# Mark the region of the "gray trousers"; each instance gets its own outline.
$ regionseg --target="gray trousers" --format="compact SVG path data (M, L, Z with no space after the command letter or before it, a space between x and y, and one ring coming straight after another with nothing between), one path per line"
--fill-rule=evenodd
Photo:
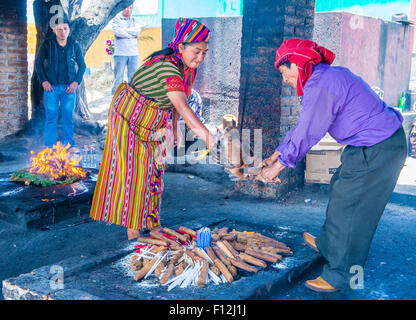
M370 147L360 147L346 146L341 156L341 165L331 179L329 193L329 200L326 213L326 219L320 234L315 241L320 252L328 263L324 266L322 276L329 284L338 289L349 289L351 278L356 274L354 266L364 267L373 237L384 210L395 187L398 177L403 166L407 155L407 148L404 130L401 126L391 137L382 142Z

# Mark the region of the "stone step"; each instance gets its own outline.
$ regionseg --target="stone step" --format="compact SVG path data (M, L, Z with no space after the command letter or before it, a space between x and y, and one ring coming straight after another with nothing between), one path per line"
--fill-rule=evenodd
M290 246L294 253L293 256L287 257L273 265L268 262L268 267L254 274L240 271L234 282L216 285L208 283L205 288L191 286L186 288L175 287L169 292L166 286L159 285L159 280L153 276L135 283L133 279L135 273L129 267L131 258L134 254L134 242L122 249L97 256L70 258L63 261L36 269L29 273L3 280L3 295L5 299L25 300L30 299L54 299L58 300L75 299L103 299L107 300L122 299L213 300L227 300L266 299L284 288L295 285L296 281L322 262L322 257L304 245L300 231L292 230L288 233L287 229L230 220L220 220L210 225L210 228L227 226L232 230L260 232L264 235L274 237ZM61 287L56 282L58 271L63 272ZM196 223L187 226L196 230ZM170 226L170 228L177 228L180 226Z
M0 219L24 228L40 228L55 224L66 219L82 215L89 212L91 202L94 191L96 180L95 173L89 179L68 185L58 185L47 187L40 187L32 185L27 186L23 184L9 181L11 173L0 174Z

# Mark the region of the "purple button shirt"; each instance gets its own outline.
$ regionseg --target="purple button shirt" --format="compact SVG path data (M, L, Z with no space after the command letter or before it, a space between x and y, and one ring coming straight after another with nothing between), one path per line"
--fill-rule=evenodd
M297 162L304 158L307 152L324 137L327 131L339 144L357 146L372 146L392 136L401 125L403 118L400 112L387 106L370 87L365 81L344 67L333 67L323 63L315 66L312 74L305 86L302 101L302 108L299 120L296 126L288 132L282 143L275 149L282 154L278 157L280 163L290 168L295 168Z

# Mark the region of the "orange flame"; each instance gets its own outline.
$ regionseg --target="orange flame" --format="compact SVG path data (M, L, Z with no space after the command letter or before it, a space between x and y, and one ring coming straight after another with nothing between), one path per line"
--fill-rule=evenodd
M59 142L51 148L47 148L39 152L36 156L31 158L32 162L29 171L32 174L49 176L53 180L64 180L69 177L82 179L87 176L87 172L78 166L81 158L77 160L73 157L70 158L70 155L67 151L71 144L64 146ZM31 154L36 153L31 150Z

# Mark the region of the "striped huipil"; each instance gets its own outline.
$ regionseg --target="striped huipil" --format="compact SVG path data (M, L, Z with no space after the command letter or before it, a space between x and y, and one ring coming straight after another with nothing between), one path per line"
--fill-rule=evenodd
M160 212L166 154L166 126L173 106L167 96L168 91L182 91L189 95L195 75L195 70L183 70L181 62L173 56L159 56L149 60L138 69L132 78L130 85L126 83L120 84L113 97L109 111L107 137L96 185L90 214L93 219L116 224L132 229L154 228L160 225Z

